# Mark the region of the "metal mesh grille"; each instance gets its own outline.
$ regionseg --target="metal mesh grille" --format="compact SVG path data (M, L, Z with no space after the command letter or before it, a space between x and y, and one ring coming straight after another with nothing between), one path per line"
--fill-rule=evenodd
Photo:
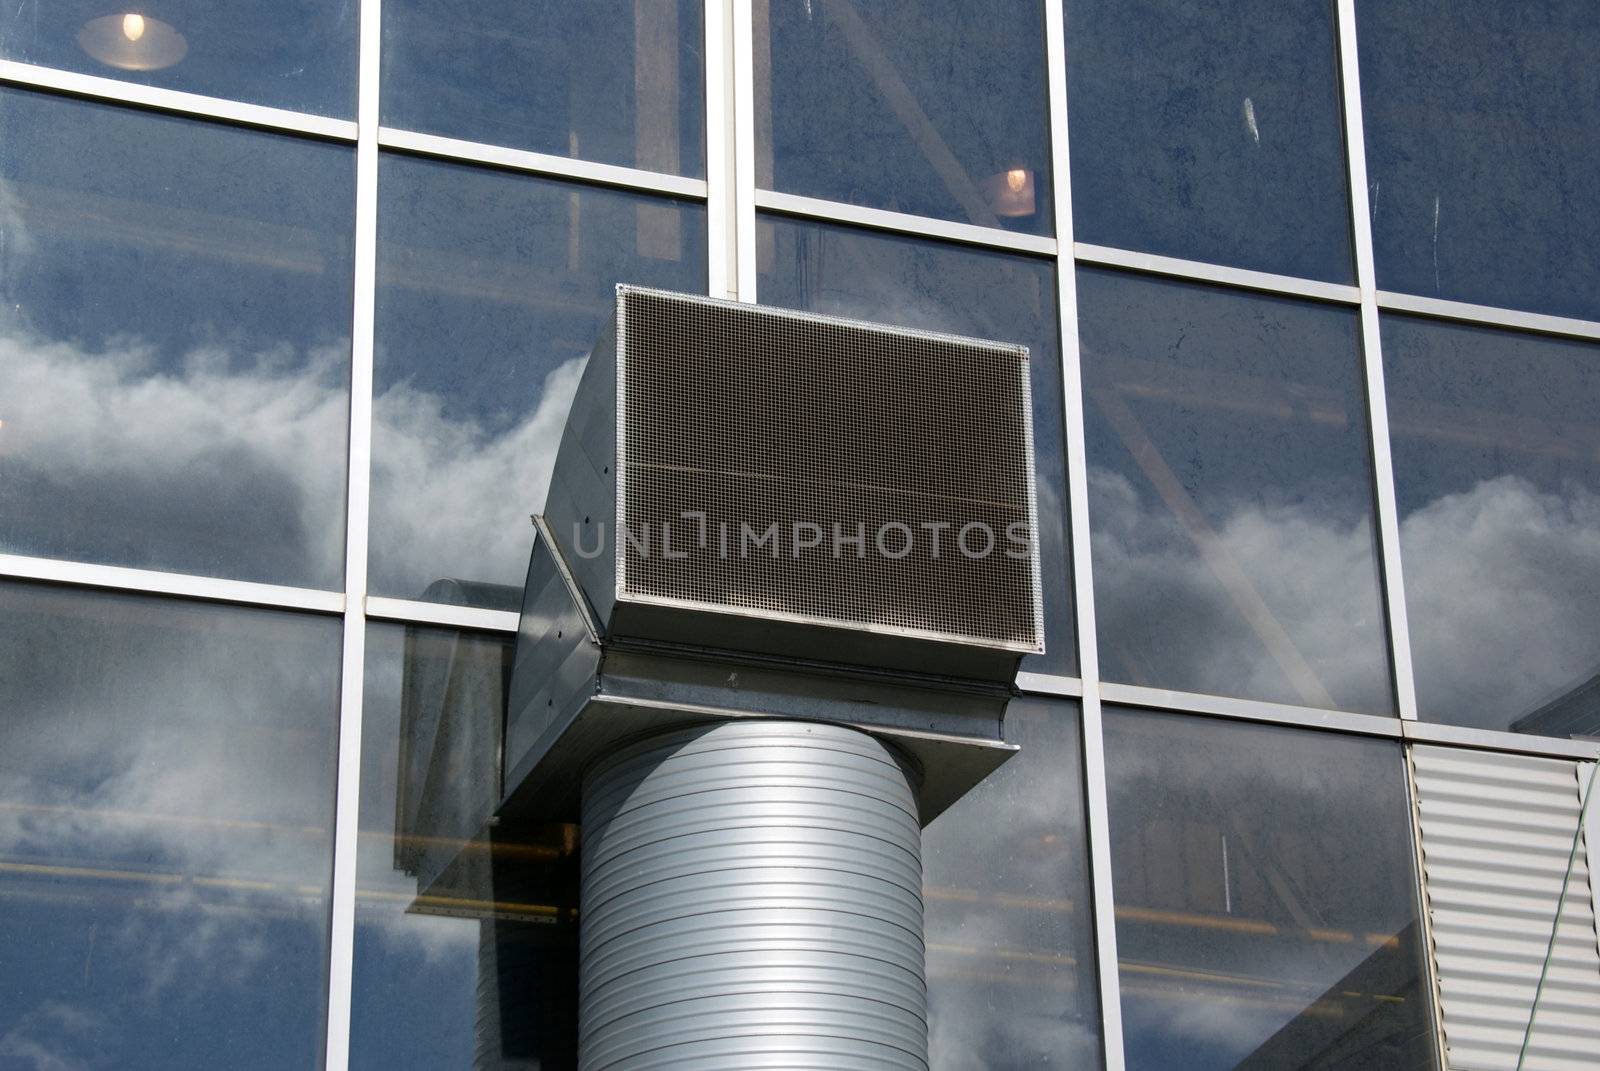
M620 401L624 416L619 513L627 538L619 554L623 594L861 627L876 627L1033 651L1041 644L1034 528L1027 356L1024 349L626 288L619 297Z

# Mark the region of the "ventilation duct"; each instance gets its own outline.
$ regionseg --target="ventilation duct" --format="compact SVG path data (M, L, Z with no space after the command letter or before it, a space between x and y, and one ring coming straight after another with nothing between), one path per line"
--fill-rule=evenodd
M925 1067L927 1038L920 897L920 829L1011 755L1002 724L1020 659L1043 648L1027 352L1025 348L621 286L614 321L592 351L564 430L525 585L505 719L492 736L496 777L474 778L467 792L436 779L404 794L417 845L470 837L486 822L498 833L582 820L579 1064L586 1068ZM491 737L418 720L426 739L467 746L480 766ZM452 860L428 858L418 875L455 873Z
M641 1067L670 1053L670 1066L739 1071L754 1067L852 1067L912 1070L928 1066L919 824L912 793L894 752L864 733L825 724L743 719L656 735L607 755L592 771L585 784L580 989L580 1047L586 1067Z

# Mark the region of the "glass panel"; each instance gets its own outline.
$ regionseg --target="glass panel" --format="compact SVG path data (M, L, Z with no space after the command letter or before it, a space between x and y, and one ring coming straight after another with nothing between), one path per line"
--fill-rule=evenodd
M1427 1071L1435 1067L1402 751L1398 742L1186 716L1156 715L1108 709L1104 727L1125 1050L1128 1071L1366 1071Z
M389 0L383 7L383 124L390 126L552 154L681 175L704 176L703 5L691 0L585 0L581 3L529 3L506 0Z
M1382 326L1389 414L1412 652L1422 718L1463 725L1557 736L1600 734L1600 346L1394 315L1384 317Z
M0 551L313 587L342 587L352 268L353 153L343 147L25 92L0 90L0 465Z
M1060 370L1054 266L1052 261L796 220L766 217L758 222L759 295L761 303L1026 345L1030 348L1040 539L1047 653L1024 660L1026 670L1070 674L1076 672L1065 527L1066 513Z
M0 10L0 57L93 75L314 114L354 118L359 0L260 0L223 4L198 0L134 0L121 5L100 0L21 0Z
M962 0L866 2L859 0L754 0L756 183L761 188L1037 234L1053 233L1042 11L1038 0Z
M146 1067L271 1069L318 1066L322 1055L339 679L340 622L332 618L3 582L0 586L0 959L0 1065L10 1068Z
M706 281L706 222L703 208L668 200L408 157L384 157L381 163L373 448L370 590L386 595L516 609L532 543L529 515L540 509L566 415L589 350L614 309L617 282L704 293Z
M1012 702L1005 719L1006 737L1023 750L931 824L924 833L924 883L932 1066L936 1069L986 1068L992 1071L1049 1066L1083 1069L1102 1066L1097 988L1084 813L1080 737L1076 705L1023 698Z
M1353 276L1341 106L1331 3L1326 0L1202 0L1178 4L1161 0L1065 0L1075 238L1081 241L1290 275L1348 282Z
M442 630L388 625L369 628L366 659L350 1062L353 1069L568 1068L576 1066L577 1017L576 826L486 828L481 822L497 799L497 751L511 661L511 638L479 637Z
M1600 193L1600 141L1593 133L1600 121L1600 23L1591 0L1548 0L1534 8L1492 0L1408 0L1402 4L1360 2L1357 17L1370 199L1378 284L1384 289L1600 320Z
M1356 310L1093 269L1079 271L1079 305L1099 648L1103 679L1154 687L1376 713L1393 712L1374 532L1366 415Z

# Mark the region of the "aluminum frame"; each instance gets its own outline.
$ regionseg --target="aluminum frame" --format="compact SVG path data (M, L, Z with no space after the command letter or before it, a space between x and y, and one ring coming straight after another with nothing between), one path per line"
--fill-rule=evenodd
M1361 341L1368 409L1368 430L1378 532L1380 577L1385 610L1391 677L1401 729L1414 725L1418 712L1400 553L1398 515L1387 410L1368 185L1354 0L1335 0L1337 54L1344 130L1351 229L1360 297ZM1412 837L1414 888L1425 949L1431 950L1424 958L1433 1028L1432 1052L1435 1066L1442 1071L1446 1060L1439 982L1433 956L1432 922L1427 901L1420 817L1420 798L1409 744L1401 748Z
M1109 814L1091 548L1085 422L1077 309L1075 256L1056 257L1057 312L1061 354L1064 450L1067 470L1068 532L1075 628L1081 681L1080 726L1084 780L1085 826L1089 852L1090 904L1093 920L1103 1060L1106 1071L1124 1071L1125 1062ZM1061 3L1045 0L1044 18L1055 230L1058 249L1074 251L1064 17Z
M366 615L369 620L428 625L482 632L495 632L513 634L517 631L519 616L517 612L369 595L366 599Z
M378 127L377 144L383 149L398 150L443 160L482 164L500 168L630 190L656 193L703 202L708 198L708 180L647 171L634 168L482 143L389 127Z
M1585 760L1600 759L1600 741L1553 738L1416 720L1402 723L1402 736L1409 742L1457 746L1483 751L1494 751L1532 756Z
M1401 739L1403 732L1401 720L1392 715L1375 715L1216 696L1201 695L1104 681L1099 688L1102 701L1118 705L1167 711L1176 710L1197 715L1345 733Z
M1434 1071L1448 1071L1441 994L1434 954L1435 948L1431 904L1425 879L1426 859L1422 839L1420 792L1417 782L1417 773L1412 749L1408 745L1401 750L1408 804L1408 819L1411 835L1414 901L1418 913L1428 996L1429 1018L1433 1033L1432 1046Z
M1120 268L1184 280L1209 283L1281 296L1291 296L1354 306L1360 304L1361 294L1359 287L1193 261L1154 254L1142 253L1079 242L1072 244L1076 261L1085 265Z
M1081 678L1029 671L1020 671L1016 678L1016 685L1020 692L1030 695L1080 698L1083 694L1083 686Z
M765 190L757 189L753 194L755 207L769 213L843 224L925 238L929 237L1000 250L1055 257L1058 251L1058 239L1024 234L993 228Z
M758 271L756 222L754 61L753 46L753 8L749 0L731 0L728 21L733 100L732 104L733 242L734 263L730 272L734 299L751 303L756 300Z
M366 624L366 592L370 506L371 427L374 359L379 143L378 133L381 43L381 0L361 0L359 9L358 128L356 171L354 269L345 576L346 602L343 631L338 753L334 823L324 1067L330 1071L346 1071L349 1060L359 823Z
M1355 20L1354 0L1338 0L1336 8L1338 52L1340 68L1352 227L1361 310L1362 354L1366 384L1371 469L1374 478L1379 546L1379 559L1386 613L1392 679L1399 717L1414 721L1418 711L1400 550L1398 513L1387 411L1379 317L1376 296L1374 247L1370 215Z
M134 593L143 593L328 614L342 614L345 609L345 595L335 592L124 567L100 565L10 554L0 554L0 578L68 584Z
M1378 308L1383 311L1401 313L1509 330L1589 341L1600 341L1600 323L1596 322L1429 297L1409 295L1379 290L1376 295Z
M1591 763L1578 763L1577 770L1581 792L1587 789L1587 795L1581 800L1580 823L1584 839L1591 894L1592 917L1597 920L1596 927L1597 947L1600 947L1600 784L1590 780L1595 774Z
M735 178L731 170L734 155L730 147L731 113L731 68L728 43L731 32L731 13L728 9L728 0L705 0L703 19L704 26L705 130L706 171L705 192L708 222L708 251L707 292L713 297L730 298L735 296L732 265L737 251L731 243L738 227L733 217Z
M145 107L149 109L277 131L302 134L349 142L357 141L357 122L304 113L122 81L7 60L0 60L0 84L58 92L99 101Z

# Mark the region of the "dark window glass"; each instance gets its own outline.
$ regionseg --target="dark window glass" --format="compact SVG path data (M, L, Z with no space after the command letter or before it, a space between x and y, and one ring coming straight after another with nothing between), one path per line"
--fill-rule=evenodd
M1194 0L1065 0L1075 238L1081 241L1264 271L1344 282L1353 279L1348 201L1332 7L1328 0Z
M19 1068L279 1069L317 1067L322 1055L341 633L338 619L5 582L0 588L0 950L0 1067Z
M343 147L19 91L0 91L0 549L15 553L314 587L341 587L349 378L353 154Z
M1388 315L1383 319L1386 383L1412 654L1421 715L1424 719L1557 736L1600 735L1600 345Z
M1495 0L1413 0L1379 3L1360 0L1357 15L1369 189L1378 285L1389 290L1600 320L1600 193L1600 140L1593 135L1600 119L1600 23L1591 0L1543 0L1535 4L1510 4Z
M754 0L756 183L761 188L1044 235L1053 231L1042 11L1038 0L940 0L936 2L836 0Z
M1373 500L1357 314L1352 309L1093 269L1079 271L1079 306L1099 648L1104 679L1155 687L1377 713L1393 711L1373 521Z
M387 595L516 609L533 539L529 515L540 510L571 399L589 349L614 311L617 282L703 293L707 281L704 208L673 201L415 158L386 156L381 164L373 449L370 590Z
M383 8L383 122L389 126L659 172L695 176L704 175L703 5L689 0L586 0L580 3L530 3L507 0L390 0Z
M320 115L354 117L359 0L256 0L221 5L207 0L138 0L119 6L96 0L23 0L0 8L0 57L92 75Z
M924 835L924 888L932 1066L937 1069L985 1068L994 1071L1048 1066L1086 1069L1102 1066L1092 915L1090 909L1080 737L1075 705L1024 699L1012 702L1005 719L1006 738L1023 750L926 828Z
M1398 742L1200 718L1108 710L1104 727L1125 1051L1128 1071L1430 1071L1434 1064L1402 752Z
M775 218L758 221L759 293L761 303L1026 345L1030 348L1046 654L1025 659L1025 669L1069 674L1076 671L1065 527L1066 514L1060 371L1054 266L1051 261L821 224Z
M414 627L380 626L368 630L363 727L350 1064L353 1069L440 1071L474 1068L570 1068L576 1066L577 1019L577 826L485 825L498 796L497 757L511 657L511 640Z

